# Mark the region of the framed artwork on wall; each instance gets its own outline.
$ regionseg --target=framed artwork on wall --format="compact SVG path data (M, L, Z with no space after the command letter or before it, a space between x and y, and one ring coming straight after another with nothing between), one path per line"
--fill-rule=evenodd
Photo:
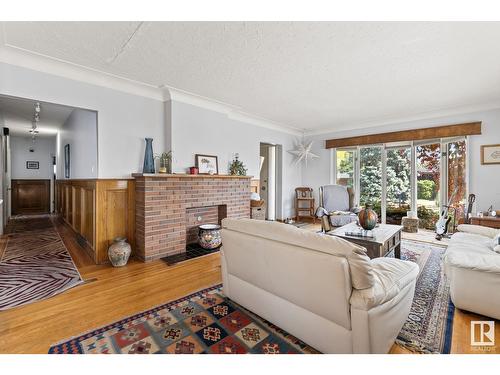
M68 144L67 143L64 147L64 162L65 174L65 178L70 178L70 145Z
M199 174L209 174L211 175L218 174L218 160L217 156L197 154L195 156L195 165L198 169L199 170Z
M494 164L500 164L500 144L496 144L492 145L482 145L481 148L481 164L483 165Z
M26 169L39 169L39 162L37 161L26 161Z

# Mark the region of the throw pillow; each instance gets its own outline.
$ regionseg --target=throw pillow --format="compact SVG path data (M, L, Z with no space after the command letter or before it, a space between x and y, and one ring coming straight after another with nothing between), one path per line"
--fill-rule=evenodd
M495 248L495 247L500 245L500 233L499 233L493 238L493 242L492 247ZM499 252L496 250L495 250L495 251Z
M500 254L500 245L496 245L493 249L494 249L494 251Z

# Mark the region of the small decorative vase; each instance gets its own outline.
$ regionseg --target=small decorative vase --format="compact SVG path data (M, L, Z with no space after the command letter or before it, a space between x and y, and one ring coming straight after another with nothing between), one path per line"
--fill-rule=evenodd
M359 212L358 217L359 223L362 228L366 230L370 230L374 229L377 223L378 217L377 213L372 209L372 206L367 204L366 207Z
M124 266L127 264L129 257L131 253L131 246L126 242L126 238L120 237L114 239L114 243L109 247L108 252L108 256L111 262L114 267L119 267Z
M143 167L143 173L155 173L154 159L152 145L153 139L151 138L145 138L146 145L145 150L144 162Z
M220 246L222 242L221 237L220 231L221 227L219 225L209 224L201 225L199 227L198 242L201 247L208 250L214 249Z

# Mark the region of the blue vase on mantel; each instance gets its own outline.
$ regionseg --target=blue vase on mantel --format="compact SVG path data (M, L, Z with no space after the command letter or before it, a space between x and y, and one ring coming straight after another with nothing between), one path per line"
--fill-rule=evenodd
M143 173L155 173L154 159L153 154L152 144L153 140L152 138L145 138L146 143L144 160L143 169Z

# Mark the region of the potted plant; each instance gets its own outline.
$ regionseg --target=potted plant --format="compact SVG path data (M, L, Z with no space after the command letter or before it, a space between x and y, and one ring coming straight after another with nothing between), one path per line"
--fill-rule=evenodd
M169 151L168 152L164 152L161 154L156 155L156 158L159 159L159 173L168 173L168 174L172 173L171 163L172 159L172 153L173 152Z
M240 154L236 153L234 157L234 160L230 163L229 167L229 171L230 175L245 176L246 176L247 169L246 169L244 164L240 161L238 159Z

